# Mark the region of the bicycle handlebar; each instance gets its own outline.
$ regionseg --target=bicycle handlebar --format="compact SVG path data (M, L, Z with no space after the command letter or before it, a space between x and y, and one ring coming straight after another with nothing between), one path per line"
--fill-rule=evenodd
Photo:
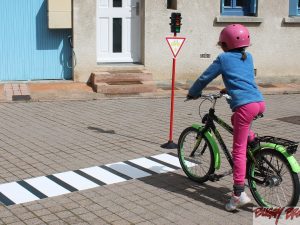
M230 96L227 94L217 93L219 94L206 94L206 95L204 94L199 97L201 98L208 99L212 99L211 100L220 98L224 97L229 100L232 99L231 96Z
M216 99L224 97L228 100L231 100L232 99L231 96L227 95L229 94L218 93L216 94L203 94L198 98L212 100L216 100ZM189 99L187 98L183 101L186 102L192 100L197 100L195 99Z

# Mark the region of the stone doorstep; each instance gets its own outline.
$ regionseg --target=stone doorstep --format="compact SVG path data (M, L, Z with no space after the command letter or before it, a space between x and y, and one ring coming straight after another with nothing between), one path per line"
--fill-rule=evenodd
M26 84L9 83L4 85L4 93L7 100L12 101L18 101L22 100L27 101L31 99L30 92L29 92L27 84Z
M91 74L91 85L94 91L98 93L109 94L135 94L149 92L156 92L156 87L155 83L152 78L152 74L144 70L115 70L113 71L98 71Z
M113 72L102 72L92 73L91 78L91 83L93 84L97 83L116 82L121 82L125 81L129 82L142 81L152 81L152 74L148 72L142 71L137 71L133 72L127 71L115 71Z
M104 82L100 83L96 83L94 86L94 91L98 93L107 94L133 94L150 92L154 92L156 91L156 87L154 84L154 82L150 82L144 81L146 82L141 82L141 84L125 84L127 85L121 84L117 84L111 85L107 83Z

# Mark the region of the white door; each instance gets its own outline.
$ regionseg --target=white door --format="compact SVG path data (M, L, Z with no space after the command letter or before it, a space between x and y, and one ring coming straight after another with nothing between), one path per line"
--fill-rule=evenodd
M97 62L140 62L141 40L141 24L140 20L141 8L140 0L97 0Z

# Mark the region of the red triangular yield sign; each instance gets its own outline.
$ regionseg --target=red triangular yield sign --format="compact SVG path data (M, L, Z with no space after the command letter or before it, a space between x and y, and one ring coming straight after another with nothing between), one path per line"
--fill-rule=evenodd
M166 39L171 50L174 57L175 59L181 49L182 46L186 39L187 38L179 37L166 37Z

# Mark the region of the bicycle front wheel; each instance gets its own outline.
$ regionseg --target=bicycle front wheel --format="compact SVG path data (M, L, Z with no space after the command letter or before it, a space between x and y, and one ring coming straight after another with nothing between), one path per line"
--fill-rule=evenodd
M178 145L178 154L179 160L183 170L188 177L194 181L199 182L197 183L202 183L208 180L210 174L214 173L215 168L214 167L214 156L211 144L210 143L205 136L198 135L198 130L192 127L187 127L181 134L179 138Z
M248 181L249 187L253 196L258 204L263 207L283 207L290 206L292 207L297 205L299 198L299 179L297 174L293 172L290 165L284 156L280 153L273 149L264 149L257 151L254 156L256 160L256 164L254 161L250 161L248 165Z

